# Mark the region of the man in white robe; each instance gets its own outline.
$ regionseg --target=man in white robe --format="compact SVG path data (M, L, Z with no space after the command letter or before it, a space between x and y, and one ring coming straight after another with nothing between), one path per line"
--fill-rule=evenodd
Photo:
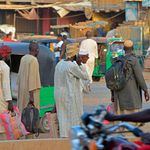
M10 51L6 49L3 49L1 46L0 51L0 113L1 113L8 110L9 111L13 111L12 99L10 87L10 70L9 66L3 61L6 60L8 56L9 58L10 52ZM0 140L6 140L6 136L5 131L3 126L0 121ZM8 47L7 47L8 49L10 48Z
M81 79L85 80L89 80L89 78L84 66L81 64L86 62L88 58L88 55L79 55L76 61L75 60L75 55L76 55L78 51L73 49L68 51L67 50L66 56L67 54L67 59L65 60L61 60L57 65L55 71L54 81L55 91L55 96L57 113L59 125L59 129L60 137L68 137L69 134L68 134L71 127L72 126L80 124L81 122L80 118L83 112L83 103L82 88Z
M80 45L80 49L88 51L89 55L89 58L86 64L88 74L90 78L92 84L92 75L94 70L95 62L95 58L98 58L98 49L97 44L95 40L91 39L92 37L92 33L89 31L87 31L86 35L87 39L83 40Z

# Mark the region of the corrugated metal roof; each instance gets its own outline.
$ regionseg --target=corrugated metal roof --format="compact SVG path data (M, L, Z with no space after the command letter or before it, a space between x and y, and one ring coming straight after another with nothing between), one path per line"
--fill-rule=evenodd
M67 10L72 11L83 11L85 7L91 7L91 2L87 2L71 3L62 3L58 2L58 3L49 4L39 5L20 5L16 4L18 5L14 4L0 4L0 9L3 10L25 10L35 8L44 8L57 7L61 7Z
M123 0L125 1L129 1L138 2L142 2L144 0Z

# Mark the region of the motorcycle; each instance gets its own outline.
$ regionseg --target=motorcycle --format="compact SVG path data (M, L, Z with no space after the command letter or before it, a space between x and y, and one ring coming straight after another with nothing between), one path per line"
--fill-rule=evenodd
M123 128L129 130L127 131L133 133L136 137L140 137L143 133L139 128L132 125L128 123L124 122L119 123L115 125L105 125L104 123L105 117L107 114L107 112L105 108L101 106L100 106L92 113L84 113L81 117L81 118L83 125L81 126L73 126L71 129L70 134L71 140L72 150L136 150L140 147L138 145L129 141L124 137L126 136L120 135L121 132L118 132L118 129ZM113 135L115 134L119 134L114 136Z

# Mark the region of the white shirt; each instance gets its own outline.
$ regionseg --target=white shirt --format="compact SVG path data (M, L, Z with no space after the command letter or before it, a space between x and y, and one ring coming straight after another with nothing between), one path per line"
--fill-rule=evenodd
M92 39L86 39L82 41L80 47L82 49L84 49L88 51L89 53L89 57L99 58L98 57L98 50L96 41Z
M59 48L59 51L55 52L55 57L60 57L60 49L63 43L63 41L60 41L56 44L55 49L58 48Z

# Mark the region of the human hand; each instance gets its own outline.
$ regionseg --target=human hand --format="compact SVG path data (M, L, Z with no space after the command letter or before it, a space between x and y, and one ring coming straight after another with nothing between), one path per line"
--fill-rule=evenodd
M110 121L114 121L114 119L115 115L111 113L107 112L107 113L105 117L106 120Z
M29 94L29 104L33 104L32 105L34 104L34 100L33 91L30 91Z
M14 112L12 100L6 102L8 102L8 111Z
M146 101L149 101L150 97L148 91L144 91L144 96Z
M114 98L115 97L111 96L111 102L114 102Z

